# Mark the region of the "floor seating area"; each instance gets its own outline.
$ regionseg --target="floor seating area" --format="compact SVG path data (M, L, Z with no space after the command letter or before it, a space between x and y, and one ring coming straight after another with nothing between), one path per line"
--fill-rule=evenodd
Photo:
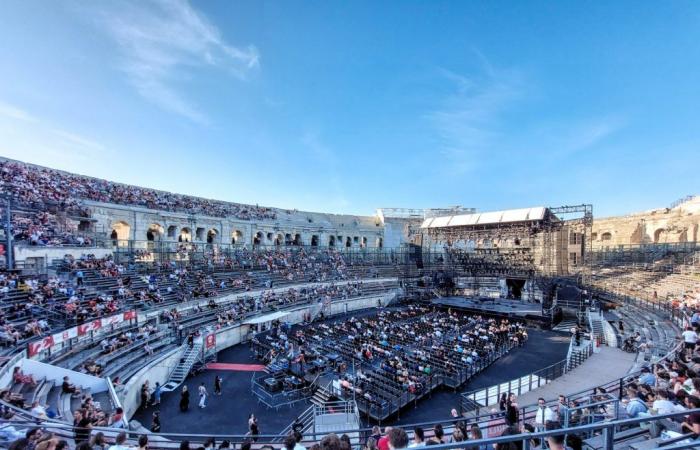
M427 395L439 385L457 388L515 345L524 343L527 334L521 324L441 311L434 311L424 307L413 306L406 309L386 311L372 316L354 317L346 321L305 327L292 332L288 338L282 330L258 337L254 347L258 355L267 357L275 367L269 367L271 373L279 368L280 360L288 360L287 370L297 376L305 376L307 370L336 373L337 395L342 398L355 398L361 411L378 420L383 420L396 413L405 406ZM293 360L303 354L305 366Z

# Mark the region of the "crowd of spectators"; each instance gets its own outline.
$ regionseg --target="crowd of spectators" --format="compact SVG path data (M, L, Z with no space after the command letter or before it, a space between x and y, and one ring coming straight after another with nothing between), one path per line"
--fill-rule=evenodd
M45 210L48 206L56 206L62 210L81 214L85 212L80 205L80 200L86 200L192 214L198 214L219 217L233 217L244 220L276 219L276 212L270 208L207 199L127 185L11 161L0 161L0 192L8 193L21 204Z

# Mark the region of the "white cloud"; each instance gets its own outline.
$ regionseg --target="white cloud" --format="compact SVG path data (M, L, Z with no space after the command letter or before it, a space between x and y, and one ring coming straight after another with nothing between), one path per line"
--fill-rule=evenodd
M86 10L97 18L97 24L117 44L121 58L120 66L140 95L164 109L201 123L206 123L206 116L179 92L175 84L187 76L189 70L198 67L211 67L223 70L240 79L245 79L250 70L259 66L259 53L254 46L236 47L227 43L216 26L196 10L185 0L150 0L152 1L108 2L96 2Z
M0 102L0 115L11 119L31 122L36 120L34 117L22 109L4 102Z
M441 75L451 82L453 92L441 101L440 107L427 114L427 118L433 126L438 138L440 154L445 157L449 171L455 174L462 174L476 168L484 153L495 146L500 135L499 124L500 115L523 96L523 84L521 75L515 71L498 71L489 65L483 76L471 78L444 69L441 70Z
M18 107L9 105L0 101L0 154L12 158L70 170L73 165L94 159L96 155L104 156L110 150L92 138L59 127Z

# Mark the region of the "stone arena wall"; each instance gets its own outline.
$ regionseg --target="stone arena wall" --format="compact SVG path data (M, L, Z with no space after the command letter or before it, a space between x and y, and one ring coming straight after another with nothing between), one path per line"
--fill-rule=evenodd
M620 245L633 245L659 243L671 243L694 242L699 239L700 219L700 196L696 196L672 208L661 208L622 216L594 219L592 234L592 245L594 250L616 247Z

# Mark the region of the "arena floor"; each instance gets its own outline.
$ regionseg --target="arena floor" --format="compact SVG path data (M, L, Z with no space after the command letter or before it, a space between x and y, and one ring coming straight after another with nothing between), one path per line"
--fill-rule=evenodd
M277 433L291 423L298 414L308 408L309 403L301 402L292 407L285 407L278 410L268 409L255 398L250 391L250 383L253 372L242 370L209 370L186 381L191 392L190 411L183 413L179 411L179 391L163 394L161 405L137 413L134 418L149 428L153 410L161 411L162 431L175 433L184 431L217 434L245 434L247 430L247 417L252 412L258 417L261 434ZM460 392L468 391L507 381L550 365L565 358L568 347L569 336L549 331L529 330L529 340L525 347L514 349L466 385ZM409 408L401 412L399 417L382 424L400 423L407 424L448 418L451 408L459 406L459 394L449 390L437 390L430 397L419 402L417 408ZM218 361L223 363L258 365L247 345L238 345L220 353ZM197 387L203 381L210 394L206 409L197 408ZM212 395L214 378L217 373L223 378L223 391L221 396Z

